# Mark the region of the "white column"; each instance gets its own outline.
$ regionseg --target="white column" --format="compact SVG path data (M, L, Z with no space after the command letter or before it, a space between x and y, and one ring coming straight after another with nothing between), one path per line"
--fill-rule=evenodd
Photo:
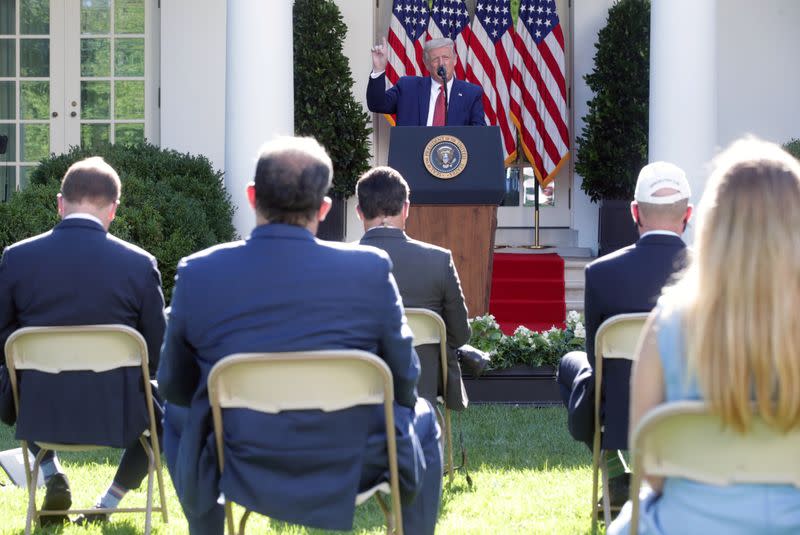
M292 0L227 0L225 150L225 182L236 210L234 225L240 236L246 237L254 227L255 216L247 201L245 190L247 183L253 179L258 149L263 143L278 135L293 135L294 127Z
M697 203L701 197L708 171L707 163L713 157L717 143L717 99L716 38L717 0L651 0L649 143L649 161L667 160L686 170L692 190L692 202Z

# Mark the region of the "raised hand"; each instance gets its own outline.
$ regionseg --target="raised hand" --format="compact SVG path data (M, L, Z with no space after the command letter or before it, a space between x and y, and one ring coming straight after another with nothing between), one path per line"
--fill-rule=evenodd
M371 48L372 61L373 67L373 72L377 73L385 71L388 59L388 50L386 38L382 38L382 43L376 45Z

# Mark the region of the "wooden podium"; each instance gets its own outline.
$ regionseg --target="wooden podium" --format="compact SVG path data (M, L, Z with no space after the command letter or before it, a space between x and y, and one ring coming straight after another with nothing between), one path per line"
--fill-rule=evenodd
M408 182L411 190L411 207L405 230L410 237L451 249L470 317L488 313L497 207L504 194L504 172L499 127L393 127L391 131L388 165L398 170ZM442 146L445 153L453 146L466 154L442 164L441 158L436 162L436 149ZM463 167L457 175L449 177L458 167Z

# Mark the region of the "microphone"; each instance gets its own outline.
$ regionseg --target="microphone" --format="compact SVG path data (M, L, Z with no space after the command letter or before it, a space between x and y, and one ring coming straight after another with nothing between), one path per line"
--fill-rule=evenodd
M444 103L445 113L444 122L444 126L447 126L448 97L447 88L446 71L445 67L441 64L436 71L442 82L444 89Z

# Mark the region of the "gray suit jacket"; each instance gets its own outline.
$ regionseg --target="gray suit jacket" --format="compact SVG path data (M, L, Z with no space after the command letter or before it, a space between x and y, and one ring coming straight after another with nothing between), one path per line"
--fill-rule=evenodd
M401 229L378 227L368 230L361 240L361 244L377 247L387 252L393 263L393 272L405 307L429 309L439 314L443 319L447 328L448 362L448 393L445 405L450 409L463 410L467 406L468 400L461 376L461 369L454 350L468 342L471 333L467 317L467 311L459 279L449 250L409 238ZM437 395L441 388L439 353L437 345L426 345L416 348L423 369L417 386L419 395L434 403Z

